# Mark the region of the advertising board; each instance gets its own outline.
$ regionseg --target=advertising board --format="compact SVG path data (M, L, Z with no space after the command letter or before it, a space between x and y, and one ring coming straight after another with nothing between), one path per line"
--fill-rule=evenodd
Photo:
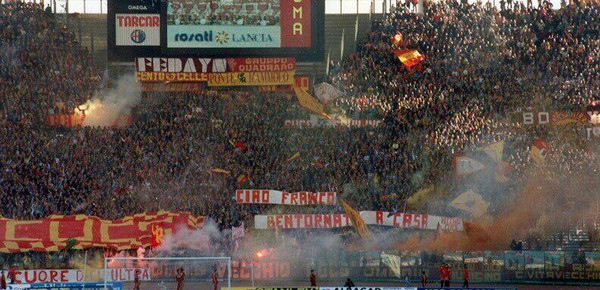
M133 61L135 57L152 56L156 56L160 55L161 51L160 43L161 39L160 31L161 19L160 10L161 6L159 1L134 0L110 0L108 3L107 26L107 56L109 61L125 61L129 62Z
M310 0L286 0L252 1L241 0L221 1L200 0L195 2L176 0L166 0L162 2L161 17L161 44L163 53L173 55L200 54L204 56L242 56L246 57L261 56L279 57L284 56L293 56L301 60L319 60L323 59L324 11L324 1Z

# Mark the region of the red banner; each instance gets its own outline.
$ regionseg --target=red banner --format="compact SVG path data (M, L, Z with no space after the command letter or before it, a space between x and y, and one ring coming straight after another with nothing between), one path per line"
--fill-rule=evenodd
M196 92L203 91L203 87L202 83L196 83L192 82L184 83L160 83L142 82L142 88L144 92Z
M311 1L309 0L281 0L281 47L311 47Z
M0 242L0 252L7 253L33 251L57 251L65 248L69 239L75 239L74 249L81 249L95 247L112 248L120 250L135 249L142 247L148 247L152 245L153 230L160 229L166 235L171 235L183 227L193 229L201 227L204 221L204 217L196 217L188 213L160 211L156 213L146 213L129 216L119 220L102 220L98 217L81 215L68 216L62 215L53 215L40 220L24 221L0 218L0 234L3 238Z
M72 114L52 114L46 116L46 124L50 126L57 127L74 127L79 126L83 124L83 116Z
M74 113L70 114L54 114L46 116L46 124L50 126L57 127L75 127L84 125L85 115L80 115ZM120 115L109 125L111 126L122 127L131 126L133 122L132 115Z
M228 70L232 72L263 72L286 71L290 71L295 70L296 66L296 60L293 58L228 58L227 60L228 66Z

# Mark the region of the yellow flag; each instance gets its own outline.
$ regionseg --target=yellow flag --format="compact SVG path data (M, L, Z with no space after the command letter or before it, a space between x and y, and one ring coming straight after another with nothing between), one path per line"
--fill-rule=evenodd
M504 140L503 140L478 149L478 151L482 151L486 153L489 157L497 163L499 163L502 159L504 144Z
M451 207L468 212L472 215L473 218L477 218L481 216L486 213L489 206L489 203L485 201L481 195L476 193L470 190L460 195L448 205Z
M430 185L421 189L411 196L409 198L407 202L409 207L413 208L417 207L418 208L424 206L434 192L435 191L435 187L434 185Z
M370 232L366 224L358 212L348 205L345 201L341 200L340 201L341 205L343 206L344 210L351 221L354 227L358 233L362 238L365 238L370 237Z
M227 170L219 168L213 168L212 171L214 173L219 173L227 175L230 175L231 172Z
M324 109L323 105L319 102L307 92L303 89L293 86L294 90L295 93L301 106L316 114L321 115L325 114L324 113Z

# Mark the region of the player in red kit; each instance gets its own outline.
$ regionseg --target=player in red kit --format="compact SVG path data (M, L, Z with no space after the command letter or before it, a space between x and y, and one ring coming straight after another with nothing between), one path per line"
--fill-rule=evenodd
M14 265L9 267L8 276L9 281L10 279L10 284L14 284L16 279L16 268Z
M442 287L443 288L445 284L445 272L444 265L442 265L439 270L440 280L440 287Z
M214 268L212 276L211 275L213 286L213 290L218 290L218 275L217 270L218 269Z
M469 270L466 264L464 266L464 275L463 288L469 288Z
M316 281L317 276L316 275L314 271L315 270L311 270L310 279L310 285L311 287L315 287L317 286Z
M138 269L136 269L134 275L134 285L133 290L140 290L140 275L141 271Z
M4 272L3 270L1 275L0 282L0 289L6 289L7 287L6 279L5 277Z
M185 275L183 268L179 268L178 270L177 268L176 281L177 285L176 290L182 290L184 289L184 285Z
M426 287L427 281L427 276L425 272L423 271L422 270L421 281L422 287Z

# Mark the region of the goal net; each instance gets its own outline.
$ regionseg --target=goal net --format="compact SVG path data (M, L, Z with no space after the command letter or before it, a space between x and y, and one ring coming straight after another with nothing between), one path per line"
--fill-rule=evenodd
M218 289L226 288L230 290L231 284L231 257L160 257L150 258L120 257L105 258L104 263L104 270L105 274L103 280L106 289L110 289L111 282L123 282L123 289L165 290L176 289L186 290L197 289L213 289L214 285L214 277L218 281ZM138 281L139 288L136 288L136 276Z

